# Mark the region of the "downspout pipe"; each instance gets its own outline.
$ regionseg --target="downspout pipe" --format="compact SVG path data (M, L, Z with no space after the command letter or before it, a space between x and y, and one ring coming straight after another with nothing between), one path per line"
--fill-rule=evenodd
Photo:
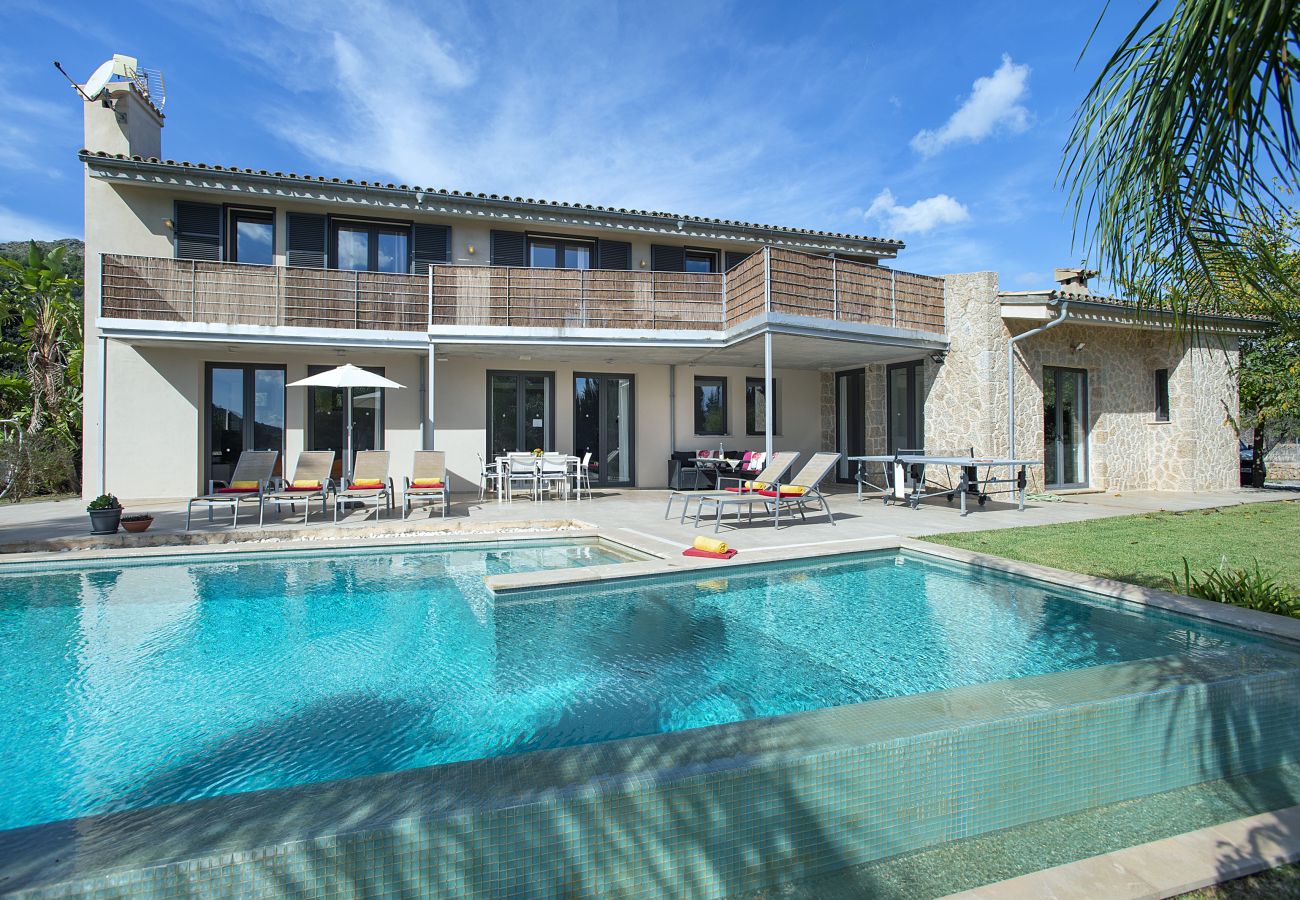
M1015 458L1015 440L1016 434L1015 417L1014 366L1016 345L1020 342L1058 326L1066 319L1070 300L1062 299L1057 317L1043 325L1010 338L1008 344L1007 378L1008 416L1008 442L1007 458Z

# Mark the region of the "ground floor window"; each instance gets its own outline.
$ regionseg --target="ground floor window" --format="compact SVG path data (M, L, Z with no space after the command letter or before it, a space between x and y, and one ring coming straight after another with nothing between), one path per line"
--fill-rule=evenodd
M283 456L285 425L285 367L272 365L208 363L205 396L205 481L219 480L228 482L240 455L245 450L276 450Z
M1079 369L1045 367L1043 386L1044 408L1044 451L1045 481L1048 488L1063 488L1086 487L1088 479L1087 442L1088 420L1087 371Z
M1157 369L1155 373L1155 422L1170 422L1169 369Z
M751 436L766 435L766 413L765 378L746 378L746 434ZM779 380L773 379L772 401L773 407L772 431L774 435L781 434L781 418Z
M489 459L513 452L524 452L538 449L553 451L554 411L553 407L554 373L493 371L488 373L488 440L487 455Z
M696 435L720 436L727 434L727 377L707 376L696 376L694 380L694 429Z
M340 470L347 445L345 406L347 402L347 390L342 388L312 387L308 389L308 422L306 448L310 450L336 450L336 471ZM385 390L381 388L353 388L352 406L353 452L384 449ZM308 374L313 375L329 370L331 366L315 365L308 367ZM367 366L365 370L384 376L384 367Z

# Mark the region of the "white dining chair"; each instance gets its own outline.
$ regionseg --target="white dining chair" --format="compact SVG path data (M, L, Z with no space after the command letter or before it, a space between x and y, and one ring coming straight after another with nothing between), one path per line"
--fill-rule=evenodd
M578 500L582 500L582 494L585 489L589 499L591 491L590 464L592 452L588 450L579 461L576 457L571 458L574 464L573 476L575 493Z
M506 497L507 502L512 502L516 485L521 485L527 487L533 499L537 499L538 487L538 459L531 453L512 453L507 455L504 461L504 469L501 474L502 484Z
M502 476L500 468L495 461L489 464L481 453L476 453L479 463L480 472L479 477L480 501L484 500L487 492L491 490L500 497L502 488L501 483Z
M561 489L563 498L567 499L569 495L569 470L567 454L547 453L541 457L537 471L537 489L540 495L543 491L549 495L551 489L558 485Z

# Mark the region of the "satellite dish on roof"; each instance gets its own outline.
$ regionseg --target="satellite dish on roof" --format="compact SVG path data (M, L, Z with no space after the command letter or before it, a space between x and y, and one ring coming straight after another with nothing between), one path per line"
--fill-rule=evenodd
M87 80L82 91L84 97L88 100L94 100L99 96L115 73L116 59L110 59L99 66Z

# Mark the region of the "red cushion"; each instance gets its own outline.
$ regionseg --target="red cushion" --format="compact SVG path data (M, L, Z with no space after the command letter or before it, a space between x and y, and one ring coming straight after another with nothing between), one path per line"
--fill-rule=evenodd
M323 489L319 486L313 487L299 487L291 485L285 488L285 492L319 492Z
M736 555L738 551L733 548L728 549L725 553L718 553L701 550L692 547L683 550L683 556L716 559L730 559Z
M236 488L226 487L217 489L216 493L225 494L257 494L260 488Z
M780 498L794 498L807 496L807 492L801 491L794 492L780 491ZM757 491L761 496L775 498L778 496L777 492L770 490Z

